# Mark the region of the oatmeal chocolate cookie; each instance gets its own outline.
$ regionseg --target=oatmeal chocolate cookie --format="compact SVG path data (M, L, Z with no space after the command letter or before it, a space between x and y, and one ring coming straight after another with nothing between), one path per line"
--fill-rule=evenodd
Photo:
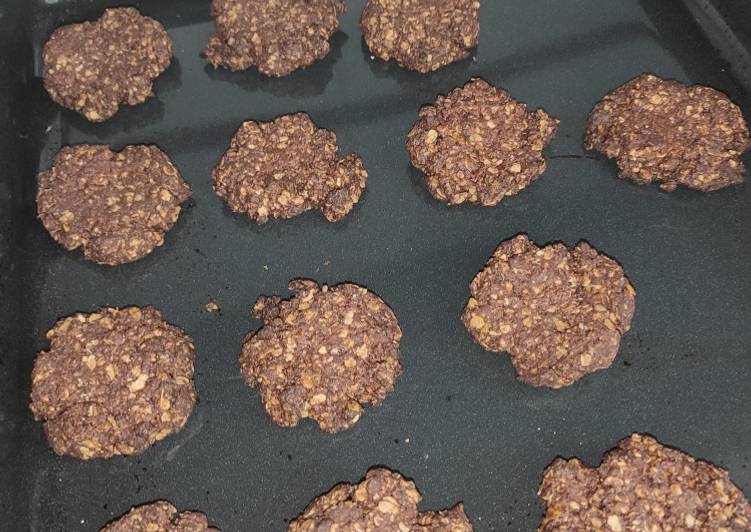
M662 190L671 191L680 185L701 191L712 191L744 182L744 166L739 157L751 147L748 127L741 111L725 94L708 87L698 85L690 86L645 74L616 89L595 106L588 119L585 148L598 151L617 162L620 176L641 185L657 182Z
M106 10L99 20L64 26L54 31L43 50L44 73L44 86L54 101L60 105L78 112L91 122L101 122L113 116L121 104L134 105L140 104L152 95L152 83L170 64L172 53L172 41L160 23L139 13L135 8L115 8Z
M448 510L444 510L435 512L429 511L418 514L417 522L411 530L414 532L473 532L473 527L464 510L463 504L460 503Z
M287 427L294 426L303 418L312 418L326 432L338 432L350 428L362 416L364 404L379 405L393 389L395 381L401 372L399 360L399 346L402 333L393 312L379 297L366 289L352 284L342 284L330 287L308 280L292 280L288 288L295 294L287 301L277 296L259 298L254 307L254 314L263 321L263 327L246 338L240 358L241 371L248 385L260 388L264 406L276 424Z
M470 50L478 46L479 30L479 0L368 0L360 19L360 26L367 46L374 55L384 60L395 59L402 67L423 73L427 73L469 56Z
M159 501L154 503L132 508L127 514L102 528L99 532L210 532L219 530L209 526L208 519L203 513L186 511L180 512L171 504L165 501Z
M363 481L355 485L343 483L336 486L327 493L316 498L289 526L289 532L312 532L324 530L347 532L365 531L380 532L402 531L407 532L471 532L473 528L464 511L463 504L458 504L448 511L419 513L417 506L422 498L412 481L407 480L399 474L384 468L374 468L369 471Z
M676 450L665 447L652 437L635 434L619 443L615 449L606 454L599 467L593 468L586 466L577 458L566 460L559 458L546 470L538 495L545 501L547 511L539 528L540 532L604 530L610 532L621 532L641 530L680 531L696 530L738 532L751 530L751 504L731 481L726 471Z
M190 189L165 153L154 146L126 146L119 154L102 145L78 145L63 147L57 155L51 169L39 174L37 199L38 215L51 236L68 250L83 249L86 258L100 264L115 265L136 261L150 253L164 242L164 236L177 220L181 209L179 205L190 196Z
M620 265L582 241L573 250L560 243L540 248L530 241L526 235L520 235L501 244L484 268L471 283L471 295L462 316L463 322L474 339L488 351L509 353L520 380L534 386L558 388L570 385L587 374L610 366L618 352L621 336L629 330L635 307L635 291L628 281Z
M243 213L262 224L270 218L288 219L312 209L319 210L331 222L336 222L345 217L359 200L367 181L367 173L359 156L354 154L339 159L335 133L318 128L306 113L281 116L270 123L246 121L235 134L228 149L213 173L214 190L234 212Z
M215 20L215 33L210 36L205 58L215 67L223 66L232 70L246 70L254 64L263 75L278 77L285 76L298 69L309 65L327 55L330 49L329 39L339 28L339 17L347 8L341 0L212 0L212 15Z
M194 345L191 338L178 328L165 322L159 312L153 307L121 309L105 308L93 314L79 314L60 320L47 334L51 349L39 353L32 372L31 409L36 420L43 421L48 441L56 453L84 459L105 458L139 453L158 441L182 429L196 401L196 393L193 382Z
M407 145L412 164L424 173L426 187L436 199L453 205L467 202L493 207L507 196L515 195L541 175L547 166L541 151L554 137L559 121L540 109L532 113L527 111L526 105L515 101L508 92L497 88L480 79L473 79L463 87L453 90L446 96L439 96L435 104L424 106L420 111L420 119L409 133Z

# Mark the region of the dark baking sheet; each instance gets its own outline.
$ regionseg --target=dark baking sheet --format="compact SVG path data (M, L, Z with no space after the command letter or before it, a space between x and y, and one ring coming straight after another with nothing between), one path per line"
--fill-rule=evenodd
M56 25L97 17L109 1L7 0L0 3L0 261L0 530L95 530L133 505L161 498L206 512L222 530L280 530L315 496L340 481L357 481L371 465L385 464L414 479L424 494L424 508L443 508L463 499L477 530L532 530L542 515L535 493L543 470L557 455L577 455L592 463L629 432L642 431L728 469L736 485L751 494L751 354L751 196L746 186L705 195L683 190L669 194L616 179L613 164L581 149L586 114L604 93L644 71L714 86L730 95L750 117L747 6L746 2L599 0L484 0L478 57L423 77L371 59L356 24L364 0L351 1L329 57L308 69L281 80L208 69L199 55L211 30L207 1L135 1L142 12L163 21L174 41L174 64L156 83L156 97L97 126L53 105L40 85L40 48ZM199 404L184 431L135 458L88 462L53 456L27 408L31 362L57 317L103 305L153 304L196 338ZM468 284L498 243L524 230L537 242L586 240L621 261L638 291L636 318L614 366L560 392L534 389L516 381L507 357L485 352L471 341L458 318L468 294ZM353 430L332 437L307 422L294 430L275 427L264 412L257 393L241 382L237 359L244 333L258 326L248 312L258 294L284 293L287 280L298 275L326 282L354 281L370 287L392 305L403 327L403 375L381 408L370 408ZM193 188L194 198L162 248L138 263L116 268L96 266L55 244L35 219L35 175L64 143L158 143L173 159ZM429 198L409 161L403 143L421 104L462 83L477 74L562 118L559 133L548 151L549 169L534 186L496 208L446 207ZM345 221L333 226L316 214L260 227L228 211L210 189L210 173L239 124L246 118L266 119L297 110L308 111L320 125L336 130L343 151L361 153L371 177L363 200ZM202 310L210 298L222 307L220 316Z

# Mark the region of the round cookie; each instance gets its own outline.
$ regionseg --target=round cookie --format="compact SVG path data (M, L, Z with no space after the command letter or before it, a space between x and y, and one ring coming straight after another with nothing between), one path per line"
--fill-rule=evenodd
M568 460L558 458L546 471L538 493L548 508L539 528L541 532L561 532L575 530L604 530L610 532L621 532L641 530L751 531L751 504L731 481L727 472L708 463L694 458L683 452L665 447L652 437L635 434L619 442L616 448L605 455L599 467L591 468L575 458Z
M497 88L476 77L461 88L455 89L446 96L439 96L435 104L425 106L419 111L420 118L408 135L407 146L412 164L425 174L424 178L427 189L438 200L452 205L466 202L488 206L495 206L506 197L516 194L526 187L544 172L547 165L541 151L554 137L559 121L540 109L532 113L527 111L526 105L515 101L508 92Z
M254 314L263 321L263 327L246 338L240 358L241 372L249 386L260 388L263 404L275 423L285 427L296 426L302 418L311 418L317 422L321 430L332 433L346 430L355 424L363 412L363 404L379 405L393 389L396 378L400 375L399 346L402 333L393 312L379 297L366 289L352 284L342 284L330 287L308 280L293 280L288 287L295 294L287 301L277 296L259 298L254 307Z
M193 382L194 346L191 338L178 328L165 322L159 312L153 307L105 308L93 314L79 314L60 320L47 334L51 349L39 353L33 367L30 406L36 420L43 422L48 441L57 455L69 455L86 460L139 453L158 441L182 429L196 402L196 393Z
M217 528L210 527L206 515L198 512L180 512L171 504L165 501L158 501L153 503L132 508L127 514L103 527L99 532L218 532Z
M43 50L44 76L44 86L54 101L60 105L78 112L91 122L101 122L113 116L121 104L134 105L142 103L152 95L152 83L170 64L172 53L172 41L162 25L158 22L141 14L134 8L113 8L105 11L101 18L94 22L85 22L61 27L54 31Z
M52 168L39 174L37 199L38 215L51 236L69 250L82 248L86 258L100 264L117 265L135 261L147 255L164 242L164 236L177 220L181 209L179 205L190 196L190 189L165 153L154 146L127 146L120 152L113 152L106 145L84 145L64 146L55 158Z
M652 75L644 74L615 90L598 103L589 116L584 147L589 150L596 150L617 162L619 176L641 185L657 182L662 190L671 191L680 186L707 192L742 183L744 168L740 156L751 147L748 126L740 109L724 93L701 85L687 86L675 81L667 81Z
M469 56L472 49L478 45L479 33L479 0L368 0L360 19L360 26L366 43L373 55L387 61L393 58L403 67L423 73L427 73Z
M620 265L585 243L580 243L573 250L560 243L540 248L530 241L526 235L520 235L501 244L483 269L471 282L471 295L462 315L465 326L474 339L487 350L495 352L508 352L520 380L531 385L558 388L570 385L587 374L611 366L618 351L621 337L629 329L635 308L635 291L628 281Z
M301 515L290 523L289 532L314 532L324 530L335 530L343 532L369 531L378 532L403 531L408 532L471 532L473 527L466 515L462 504L458 504L449 510L437 512L419 512L417 507L422 497L412 481L406 479L399 474L384 468L375 468L368 471L365 479L358 484L339 484L327 493L316 498L304 511Z
M327 55L330 49L329 39L339 28L339 17L346 9L346 5L340 0L212 0L212 15L215 21L215 33L210 36L205 58L215 67L222 66L234 71L247 69L254 64L263 75L278 77L285 76L298 69L309 65Z
M229 148L213 172L214 190L234 212L243 213L262 225L270 218L289 219L309 210L318 210L331 222L336 222L345 217L359 200L365 188L368 175L359 156L354 154L339 159L335 133L317 127L306 113L298 113L279 117L271 122L245 121L233 137Z

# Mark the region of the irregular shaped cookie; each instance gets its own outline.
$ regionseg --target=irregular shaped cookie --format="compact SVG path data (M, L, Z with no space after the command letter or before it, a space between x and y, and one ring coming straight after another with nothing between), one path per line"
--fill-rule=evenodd
M619 442L618 447L605 455L599 467L593 468L586 466L577 458L566 460L559 458L546 470L538 495L545 501L547 511L539 528L541 532L598 530L621 532L641 530L680 531L696 530L738 532L751 530L751 504L731 481L726 471L676 450L665 447L652 437L635 434Z
M657 182L662 190L671 191L680 185L701 191L712 191L744 182L744 166L739 157L751 147L748 126L740 109L724 94L711 88L698 85L687 86L675 81L667 81L652 75L644 74L615 90L598 103L589 116L584 147L589 150L596 150L617 161L619 176L641 185Z
M99 532L207 532L218 531L217 528L210 527L206 515L198 512L180 512L171 504L165 501L160 501L132 508L127 514L102 528Z
M451 509L439 512L419 512L417 506L422 498L413 482L396 473L384 468L375 468L368 471L365 479L358 484L339 484L327 493L316 498L289 526L289 532L310 532L326 530L346 532L357 532L361 531L384 532L398 531L409 532L471 532L473 527L466 515L462 504L458 504Z
M531 385L558 388L570 385L587 374L610 366L618 352L621 336L629 330L635 307L635 292L619 264L582 242L572 249L560 243L539 248L523 234L501 244L483 269L471 283L471 295L462 315L463 322L474 339L487 350L497 352L506 351L510 354L519 379Z
M448 510L444 510L435 512L430 511L419 513L416 524L411 528L412 532L473 532L473 527L464 510L464 506L460 503Z
M164 236L177 220L181 209L180 204L190 196L190 189L165 153L154 146L126 146L120 153L112 152L106 145L84 145L62 147L55 159L52 168L39 174L37 199L38 215L51 236L68 250L83 249L86 258L100 264L115 265L136 261L150 253L164 242Z
M105 458L139 453L158 441L182 429L196 401L196 393L193 381L194 348L192 339L180 329L165 322L159 312L153 307L123 309L105 308L93 314L79 314L60 320L47 334L51 349L38 353L32 374L31 409L37 421L43 421L47 438L55 453L84 459Z
M346 9L346 5L340 0L212 0L212 15L215 21L215 33L210 36L205 56L214 67L223 66L232 70L244 70L255 65L263 75L278 77L285 76L298 69L309 65L327 55L330 49L329 39L339 28L339 17Z
M293 280L288 287L295 294L287 301L277 296L259 298L254 307L254 313L264 324L262 328L246 338L240 358L241 371L248 385L260 388L264 406L276 424L287 427L294 426L303 418L312 418L326 432L338 432L350 428L362 416L364 404L379 405L393 389L396 378L400 375L399 346L402 333L393 312L379 297L366 289L352 284L342 284L330 287L308 280Z
M360 26L367 46L374 55L384 60L395 59L402 67L423 73L427 73L469 56L470 50L478 46L479 30L479 0L368 0L360 19Z
M339 160L335 133L317 127L306 113L281 116L270 123L246 121L235 134L228 149L213 173L214 190L234 212L243 213L262 224L270 218L289 219L311 209L319 210L331 222L336 222L345 217L359 200L366 185L367 175L359 156L352 154Z
M172 53L172 41L162 25L158 22L141 14L134 8L115 8L106 10L100 19L94 22L86 22L61 27L54 31L43 50L44 73L44 86L54 101L60 105L78 112L91 122L101 122L113 116L121 104L136 105L143 102L152 95L152 83L170 64Z
M409 133L407 145L412 164L424 173L426 187L436 199L453 205L467 202L489 206L495 206L507 196L515 195L536 179L547 167L541 151L554 137L559 121L540 109L530 114L524 104L515 101L509 93L476 78L445 96L439 96L435 104L424 106L420 111L420 119Z

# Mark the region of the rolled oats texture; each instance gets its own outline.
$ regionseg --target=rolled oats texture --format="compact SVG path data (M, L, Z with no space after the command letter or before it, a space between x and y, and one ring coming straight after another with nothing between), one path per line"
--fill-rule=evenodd
M471 532L474 528L466 515L462 504L458 504L449 510L418 512L418 504L422 498L414 483L399 474L382 467L371 469L367 474L364 480L357 484L339 484L328 492L316 498L289 526L289 532L316 532L325 530L345 532L357 532L361 531L384 532L400 531L405 532Z
M233 136L230 146L213 172L214 190L228 205L232 211L245 214L262 225L270 219L289 219L311 210L319 210L329 222L336 222L344 218L359 200L366 186L368 175L359 156L354 154L339 158L336 136L333 132L317 127L306 113L299 113L280 117L270 122L246 121Z
M641 530L652 530L745 532L751 529L751 505L746 497L731 481L726 471L682 452L665 446L652 437L639 434L635 434L619 442L617 447L607 453L598 467L589 467L576 458L566 459L558 458L546 470L538 493L547 508L539 528L541 532L602 530L609 532L623 532Z
M288 285L294 296L286 301L278 297L261 297L254 306L254 314L264 322L262 328L246 338L240 357L241 372L250 386L259 388L265 409L276 424L286 427L296 426L302 418L311 418L317 422L321 430L334 433L349 429L360 419L366 404L379 405L394 388L395 381L400 374L399 350L402 333L395 315L383 300L365 288L350 283L331 286L321 285L309 280L294 280Z
M644 74L613 91L597 104L589 116L584 147L589 150L596 150L617 162L619 176L641 185L657 183L663 191L672 191L681 186L705 192L713 191L744 182L744 165L740 158L751 146L748 126L741 110L724 94L714 89L699 85L688 86L672 80L664 80L654 75Z
M467 202L487 206L495 206L505 198L517 194L544 173L546 162L541 152L554 137L559 121L540 109L529 113L525 104L517 102L508 92L493 86L481 79L475 78L460 88L455 89L445 96L439 96L434 104L424 106L420 111L420 118L408 135L407 146L412 164L423 172L426 188L437 200L453 205Z
M152 307L129 307L124 309L106 308L92 314L78 314L59 320L47 334L51 348L39 353L34 363L31 379L31 410L36 420L43 422L47 439L57 455L70 455L84 460L136 454L183 428L196 402L196 391L193 383L195 351L192 339L180 329L165 322L159 311Z
M467 57L478 44L480 27L479 22L480 1L474 0L368 0L360 19L360 26L366 43L373 55L387 61L393 59L402 67L422 73L427 73Z
M635 292L620 265L583 242L572 249L560 243L538 248L525 234L501 243L483 270L473 279L470 287L471 295L461 317L471 336L486 350L509 353L519 379L534 386L557 388L568 386L590 373L609 367L613 362L618 351L622 335L629 330L635 307Z
M171 504L165 501L159 501L132 508L127 514L103 527L99 532L218 532L217 528L210 527L207 518L203 513L190 511L180 512Z
M346 5L339 0L212 0L211 9L215 24L215 32L210 37L204 57L216 68L220 66L235 70L245 70L255 65L262 74L277 77L285 76L326 56L330 50L329 38L339 29L339 17L346 9Z
M41 172L38 177L37 209L39 218L52 237L69 250L82 249L86 258L100 264L117 265L139 260L164 243L164 236L175 224L181 211L181 204L190 197L190 189L166 154L155 146L131 145L118 152L112 152L108 146L83 144L63 147L56 156L51 169Z
M44 66L44 86L54 101L60 105L78 112L91 122L102 122L113 116L121 105L136 105L143 102L152 95L152 83L170 64L172 53L172 41L162 25L158 22L141 14L134 7L106 9L98 21L67 25L55 30L45 45L42 54Z

